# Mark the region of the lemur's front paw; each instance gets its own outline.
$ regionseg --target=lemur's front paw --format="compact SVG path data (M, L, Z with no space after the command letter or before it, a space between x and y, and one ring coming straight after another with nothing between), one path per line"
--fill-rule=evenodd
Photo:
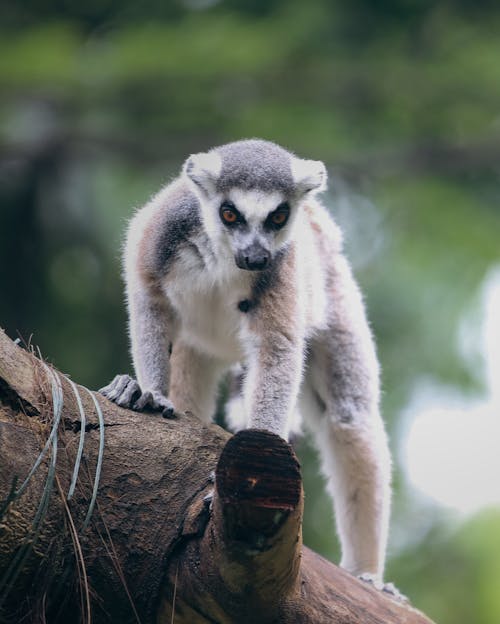
M133 405L141 395L141 390L137 381L128 375L123 374L115 376L111 383L99 390L100 393L110 400L114 402L119 406L131 409Z
M139 411L147 409L154 411L161 411L163 418L176 418L176 411L172 402L160 392L156 391L144 391L141 395L135 402L131 409Z
M389 583L385 583L379 579L375 574L368 573L359 574L357 578L367 583L371 584L374 588L387 594L397 601L405 603L409 602L408 598L398 590L394 584L390 582Z
M111 383L99 390L107 398L122 407L139 411L147 409L154 411L161 411L164 418L171 418L175 417L175 409L171 401L166 397L157 391L142 391L137 381L128 375L123 374L115 377Z

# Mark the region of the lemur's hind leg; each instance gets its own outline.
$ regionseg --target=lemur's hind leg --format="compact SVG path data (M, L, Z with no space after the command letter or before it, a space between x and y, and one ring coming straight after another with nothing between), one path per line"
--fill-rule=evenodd
M308 369L305 382L309 399L305 420L312 431L320 455L322 468L327 479L327 487L333 498L337 528L341 544L342 554L341 565L354 575L370 574L382 580L388 529L390 502L390 458L384 427L378 409L378 380L371 377L379 375L377 369L371 370L360 363L352 354L356 354L357 346L348 334L342 332L336 335L318 337L311 348Z
M189 411L205 422L210 422L215 414L218 384L226 366L218 360L195 349L182 341L178 341L174 344L171 356L170 398L178 411L183 412Z

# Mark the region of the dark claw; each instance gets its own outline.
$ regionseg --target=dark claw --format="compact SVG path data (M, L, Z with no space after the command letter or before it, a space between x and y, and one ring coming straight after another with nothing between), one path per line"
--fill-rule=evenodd
M136 403L136 402L139 398L141 393L140 388L137 388L130 392L129 403L131 405Z
M152 394L150 391L146 391L139 397L133 405L133 409L137 411L141 411L145 409L145 407L151 404L153 399Z
M139 385L135 380L131 379L130 380L122 394L122 399L127 406L131 405L137 400L141 393Z
M174 419L176 416L175 411L173 407L167 407L163 409L162 413L162 417L166 419Z
M123 407L130 408L134 401L134 397L140 396L140 390L139 386L136 381L131 379L121 394L116 400L117 404Z

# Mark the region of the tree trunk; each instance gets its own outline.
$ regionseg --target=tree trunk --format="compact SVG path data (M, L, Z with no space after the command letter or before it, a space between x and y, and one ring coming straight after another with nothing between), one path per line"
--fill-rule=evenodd
M299 464L290 446L278 436L260 430L248 430L232 436L216 425L205 426L191 414L169 421L156 414L139 414L119 407L77 385L0 334L0 622L59 622L191 624L269 623L422 624L431 622L423 614L384 595L302 546L301 533L303 498ZM100 422L94 397L105 418ZM215 488L211 474L215 470Z

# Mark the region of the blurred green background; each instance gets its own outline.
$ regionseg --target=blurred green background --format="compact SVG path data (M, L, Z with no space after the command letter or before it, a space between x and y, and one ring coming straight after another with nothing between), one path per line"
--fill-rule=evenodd
M187 155L239 137L263 137L280 143L305 157L324 159L330 174L330 190L324 199L345 230L347 249L364 290L383 368L384 410L394 455L395 494L387 576L437 623L448 624L497 624L500 620L500 498L497 474L486 461L500 411L495 382L499 333L482 334L484 311L495 298L500 247L500 4L491 0L433 2L429 0L153 0L142 2L127 0L28 0L0 4L0 327L39 346L44 356L81 383L97 389L118 372L130 371L120 268L120 250L126 218L177 172ZM299 443L306 485L305 543L335 561L339 557L330 507L313 453L306 440ZM436 429L428 428L411 468L409 442L415 421L437 404ZM459 493L451 502L432 493L434 480ZM454 421L466 430L466 444L453 439ZM438 426L451 403L456 410L448 428ZM499 493L467 505L472 492ZM500 325L500 309L490 305L490 316ZM427 486L411 474L428 470ZM448 454L452 449L460 455L456 468ZM477 469L477 481L466 480Z

